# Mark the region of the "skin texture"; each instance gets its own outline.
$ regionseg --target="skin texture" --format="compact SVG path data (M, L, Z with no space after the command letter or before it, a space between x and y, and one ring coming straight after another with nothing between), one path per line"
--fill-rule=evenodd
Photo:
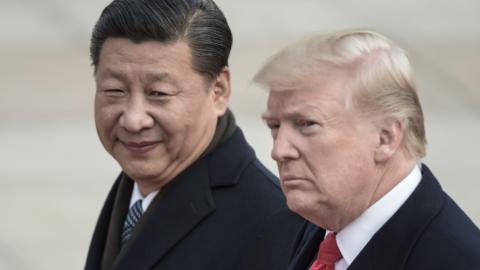
M282 189L286 197L289 208L298 213L318 226L334 231L339 231L351 222L395 185L409 172L407 167L398 166L401 170L393 169L389 164L399 163L399 146L402 139L403 128L398 121L376 121L362 116L352 108L346 106L346 88L343 83L348 79L344 75L332 74L324 74L327 76L313 76L293 89L270 89L267 110L263 117L271 131L274 142L272 153L272 157L277 163L280 176Z
M136 43L124 38L109 38L105 42L101 52L96 74L95 119L98 135L107 152L115 158L125 172L138 183L141 191L145 195L160 189L195 161L207 147L213 136L216 126L217 120L226 110L230 93L229 69L225 67L215 80L207 82L205 78L192 69L191 53L187 43L181 41L166 44L154 41Z

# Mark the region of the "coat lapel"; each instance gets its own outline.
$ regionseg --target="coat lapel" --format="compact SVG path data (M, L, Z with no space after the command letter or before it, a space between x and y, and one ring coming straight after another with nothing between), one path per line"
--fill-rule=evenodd
M132 191L133 185L133 181L123 173L120 176L120 181L118 190L116 194L111 216L110 221L108 226L108 230L102 262L102 269L107 270L112 269L113 264L117 256L120 252L121 246L121 235L123 228L123 224L129 208L129 203Z
M114 265L113 269L117 270L138 269L149 269L153 266L200 222L215 210L215 205L211 194L208 171L208 163L205 159L201 159L177 177L159 193L140 220L131 238L122 249Z
M289 267L288 270L304 270L309 269L310 266L315 259L318 253L320 243L324 238L325 234L325 230L318 227L308 222L303 234L302 238L300 241L300 245L297 249L296 253L294 254Z
M101 269L102 265L102 260L104 252L106 245L108 231L110 222L112 215L112 211L119 185L121 179L117 179L114 184L109 193L103 207L97 222L89 249L85 267L86 270L97 270Z
M370 269L380 270L387 269L392 270L401 269L405 269L408 258L416 242L434 217L436 216L443 206L445 197L440 185L427 167L423 164L422 169L422 181L409 198L387 223L376 233L348 268L352 270L363 270Z

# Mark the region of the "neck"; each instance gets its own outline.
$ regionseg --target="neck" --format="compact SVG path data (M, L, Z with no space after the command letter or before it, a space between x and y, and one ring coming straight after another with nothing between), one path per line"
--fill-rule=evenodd
M415 166L416 160L409 158L403 155L396 155L383 164L379 164L376 171L371 177L378 179L376 187L370 192L370 198L364 201L364 205L360 208L356 209L354 214L349 215L345 215L343 219L341 218L335 222L326 227L329 230L338 232L339 231L349 224L380 199L391 190L405 178L406 178L413 168Z
M374 193L370 202L369 207L381 198L403 180L412 170L415 165L416 161L415 159L409 158L404 154L400 152L398 155L395 155L389 160L384 164L379 166L379 169L377 175L379 178L378 185Z

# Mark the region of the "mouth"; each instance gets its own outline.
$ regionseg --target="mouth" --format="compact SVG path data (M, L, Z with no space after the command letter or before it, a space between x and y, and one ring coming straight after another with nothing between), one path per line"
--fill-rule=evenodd
M283 183L290 183L299 181L303 181L308 180L305 178L300 176L290 175L281 175L280 178Z
M161 143L161 141L137 141L139 142L132 141L128 142L122 141L120 141L123 146L130 152L134 154L144 154L150 151L156 147L157 145Z

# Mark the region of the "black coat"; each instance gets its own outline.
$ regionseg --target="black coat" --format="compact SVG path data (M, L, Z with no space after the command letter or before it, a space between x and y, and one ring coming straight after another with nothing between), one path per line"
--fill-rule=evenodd
M394 215L390 218L372 238L354 260L348 270L441 270L446 269L480 270L480 231L465 214L443 190L429 169L424 165L422 169L422 180L413 193ZM295 252L289 270L303 270L307 269L317 254L320 241L324 238L325 231L312 224L307 224Z
M128 207L133 182L123 173L114 185L106 201L98 221L89 251L85 269L91 270L104 268L137 270L148 269L186 269L224 270L235 269L268 269L277 270L286 269L294 240L305 221L288 210L278 184L278 179L267 170L256 158L254 152L245 140L241 131L238 128L232 136L205 156L198 160L178 176L158 194L137 225L131 238L124 247L120 248L120 234Z

